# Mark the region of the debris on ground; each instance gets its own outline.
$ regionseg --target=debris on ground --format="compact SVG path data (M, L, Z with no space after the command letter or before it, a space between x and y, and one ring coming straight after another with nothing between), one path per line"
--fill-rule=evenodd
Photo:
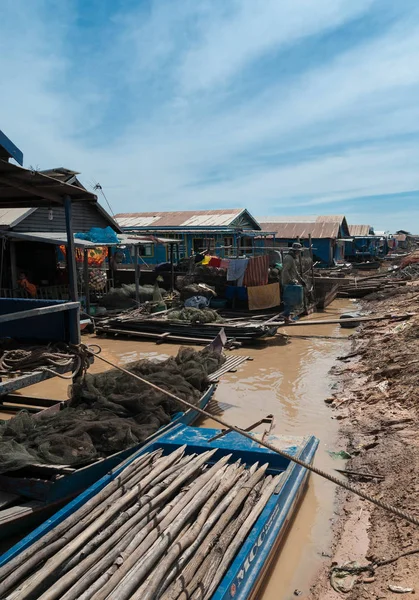
M381 291L362 300L361 308L373 316L377 314L409 312L415 313L408 322L396 324L382 321L364 323L353 335L353 348L332 372L338 378L332 401L326 399L334 418L344 415L339 443L345 446L351 457L345 467L349 479L355 478L361 488L414 515L419 517L419 437L417 433L419 409L419 264L416 260L398 271L397 277L403 272L409 271L414 280L399 288ZM396 593L412 593L419 587L419 553L413 549L419 547L419 529L365 502L355 502L345 491L338 491L338 515L334 522L335 538L332 561L341 563L342 567L330 569L330 561L311 589L311 598L318 600L336 600L336 590L350 600L365 598L389 598ZM361 557L371 562L366 572L356 574L342 569ZM383 478L360 478L354 472L379 473ZM351 520L354 526L344 527ZM345 400L344 406L340 401L343 396ZM363 519L358 519L361 510ZM388 560L389 555L397 558Z

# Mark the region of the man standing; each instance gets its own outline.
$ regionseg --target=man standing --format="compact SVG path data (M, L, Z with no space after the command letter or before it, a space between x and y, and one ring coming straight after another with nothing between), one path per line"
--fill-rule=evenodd
M281 276L282 291L284 300L284 310L283 314L286 320L289 321L290 315L293 310L297 305L293 304L287 299L290 295L285 292L289 286L294 286L299 284L305 287L306 283L300 275L297 269L296 259L298 255L303 249L302 245L299 243L293 243L292 247L288 254L286 254L283 260L283 264Z

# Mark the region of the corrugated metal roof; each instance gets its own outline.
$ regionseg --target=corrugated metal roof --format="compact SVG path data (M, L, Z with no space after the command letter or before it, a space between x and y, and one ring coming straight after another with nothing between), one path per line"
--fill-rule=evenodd
M320 215L322 216L317 216L316 221L318 223L340 223L345 219L345 215Z
M261 222L261 224L263 231L275 232L275 237L281 239L296 239L297 237L301 239L307 239L309 234L314 238L335 239L339 237L339 222L327 222L289 223Z
M264 216L256 217L259 223L297 223L301 222L308 223L314 223L317 219L317 215L304 216L298 215L300 216L280 216L277 215L273 216Z
M29 215L37 209L35 208L29 208L12 208L0 209L0 227L12 227L16 225Z
M139 245L162 244L179 243L179 240L162 238L154 236L135 236L124 234L118 234L119 243L98 243L74 237L74 242L75 246L85 248L103 246ZM66 232L27 232L4 231L1 235L7 238L24 241L40 242L58 245L67 244L67 236Z
M122 213L115 215L115 219L121 227L149 227L153 228L164 227L189 227L193 226L200 227L209 226L220 227L230 225L245 209L241 208L237 209L212 210L202 211L183 211L161 212L129 213Z
M351 236L366 236L370 235L370 232L372 228L368 225L349 225L349 232Z
M82 201L97 202L97 196L86 190L48 176L36 171L22 168L3 160L0 160L0 173L1 177L0 194L0 207L5 208L23 208L30 205L34 207L44 206L48 207L52 204L63 204L64 198L66 196L70 197L73 202Z

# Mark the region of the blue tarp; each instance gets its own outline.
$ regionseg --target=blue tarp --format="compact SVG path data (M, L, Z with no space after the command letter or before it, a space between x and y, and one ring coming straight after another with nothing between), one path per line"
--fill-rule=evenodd
M76 233L74 238L76 238L96 243L105 244L103 245L110 244L119 243L119 240L114 230L109 226L105 228L92 227L87 233Z

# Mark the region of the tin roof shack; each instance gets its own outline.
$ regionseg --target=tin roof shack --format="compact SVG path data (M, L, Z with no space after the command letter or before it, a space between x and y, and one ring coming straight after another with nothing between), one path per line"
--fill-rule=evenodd
M260 217L259 221L264 231L274 232L274 238L265 241L266 244L273 244L280 247L290 247L294 242L298 241L308 248L310 236L311 237L314 261L320 266L328 267L344 260L345 239L349 238L349 230L345 216L339 215L313 216L299 217L292 221L293 217Z
M245 208L212 210L161 212L133 213L118 213L115 218L123 231L134 233L147 233L179 240L179 244L175 252L175 262L200 251L207 250L221 257L246 253L253 254L257 245L255 238L262 235L260 225L256 220ZM168 262L169 257L166 249L155 248L157 254L141 257L150 266Z
M0 285L0 296L7 297L25 295L18 284L21 279L19 274L24 274L29 282L35 285L39 293L35 297L62 299L69 298L68 274L57 268L58 258L56 249L52 240L60 240L62 245L66 245L67 236L66 229L66 218L64 206L50 203L40 206L21 206L17 208L0 208L0 235L3 239L2 248L2 258L3 270ZM87 232L93 227L100 228L110 228L114 232L120 232L119 226L98 202L80 201L72 209L72 232L82 233ZM77 178L77 172L62 168L58 168L36 173L56 182L56 185L69 185L89 194Z
M349 225L350 238L345 243L345 259L353 263L363 262L378 258L382 258L387 254L389 247L387 241L387 237L383 235L379 235L374 232L374 228L369 225Z
M0 334L7 337L18 335L19 339L29 341L49 339L79 344L80 340L80 312L77 300L77 285L72 224L72 213L73 203L82 202L97 203L97 197L83 189L32 170L27 170L8 161L12 159L22 164L24 154L0 131L0 208L3 212L2 221L3 227L7 227L9 223L18 224L24 214L18 209L55 208L64 207L65 221L65 233L69 251L68 267L70 298L75 302L42 301L18 298L0 300ZM38 371L29 375L0 381L0 398L13 391L41 380L51 375L45 371ZM4 240L0 245L2 252L0 259L0 287L5 265Z

